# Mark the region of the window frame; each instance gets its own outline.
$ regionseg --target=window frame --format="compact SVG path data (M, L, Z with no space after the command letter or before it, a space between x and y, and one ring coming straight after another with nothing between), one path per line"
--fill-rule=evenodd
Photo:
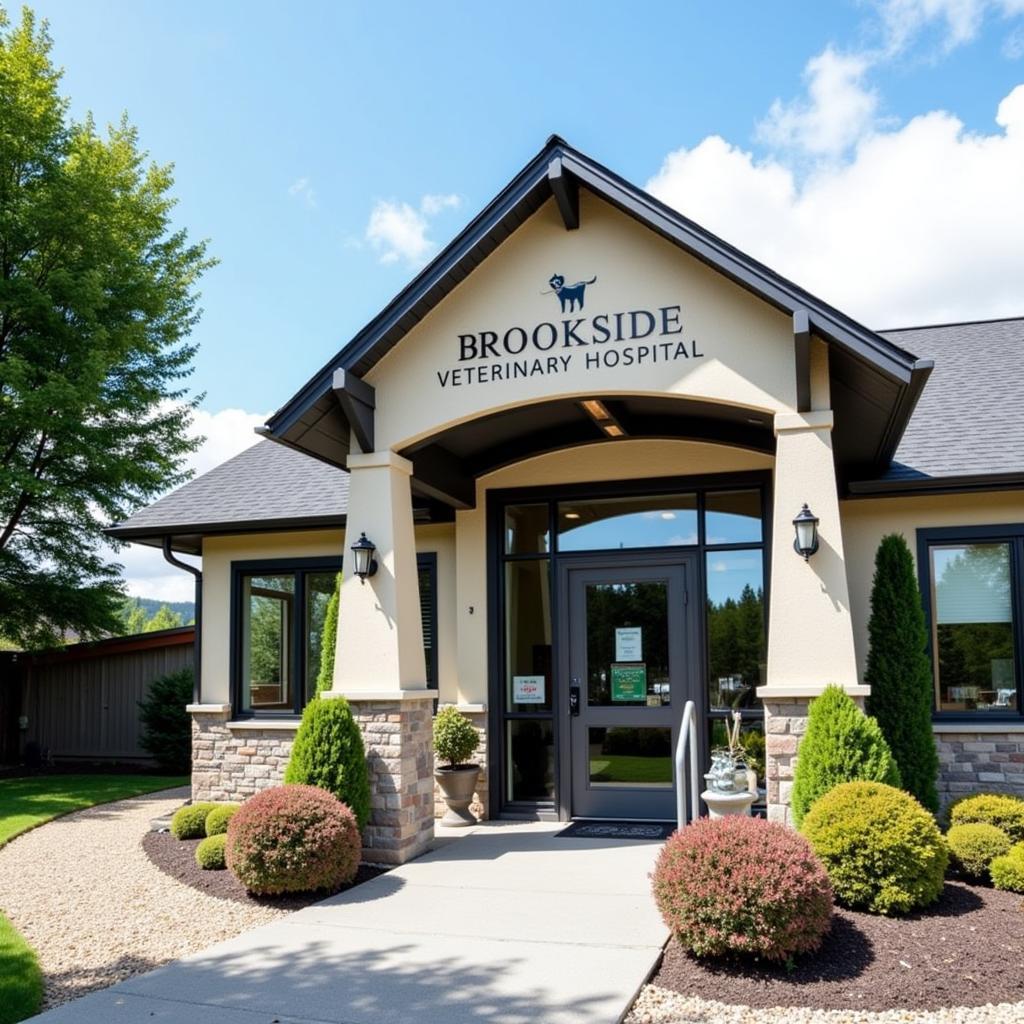
M300 717L306 704L306 676L304 635L307 597L306 577L311 574L343 572L343 558L339 555L231 561L230 627L229 669L232 710L234 719L294 719ZM243 708L242 651L243 647L242 578L251 575L288 575L295 576L294 606L299 612L293 616L290 631L293 648L290 663L294 701L291 709L260 710ZM437 552L417 553L417 589L419 593L419 573L427 570L434 597L428 623L431 631L429 653L425 644L425 669L428 658L433 682L431 689L438 689Z
M1024 603L1024 523L958 527L917 528L916 535L918 580L927 631L927 652L931 666L932 717L935 722L1001 722L1008 723L1024 721L1024 623L1021 615ZM1013 623L1014 651L1014 670L1017 693L1017 710L998 711L978 710L941 711L938 705L938 668L936 660L931 548L981 543L1003 543L1008 545L1010 554L1010 581Z

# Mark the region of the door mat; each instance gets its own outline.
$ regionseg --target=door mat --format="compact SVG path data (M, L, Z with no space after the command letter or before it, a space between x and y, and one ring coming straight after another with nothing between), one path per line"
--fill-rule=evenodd
M676 824L669 822L607 821L574 821L568 827L555 834L556 838L641 840L666 840L676 829Z

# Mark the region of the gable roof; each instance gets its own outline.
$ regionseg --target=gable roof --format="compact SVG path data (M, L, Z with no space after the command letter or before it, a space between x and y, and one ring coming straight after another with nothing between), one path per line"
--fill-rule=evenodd
M941 491L1024 486L1024 418L1020 414L1024 391L1024 317L928 326L881 332L897 344L910 346L934 360L934 370L887 471L874 480L850 482L849 489L855 495Z
M783 312L806 311L812 332L830 343L837 425L835 443L838 461L845 467L877 474L891 459L932 365L860 324L706 230L556 137L552 135L543 148L464 230L294 396L271 417L261 434L343 467L349 451L350 426L333 393L334 371L340 369L361 378L489 255L553 195L564 209L566 191L583 187ZM863 411L855 425L844 426L844 403Z

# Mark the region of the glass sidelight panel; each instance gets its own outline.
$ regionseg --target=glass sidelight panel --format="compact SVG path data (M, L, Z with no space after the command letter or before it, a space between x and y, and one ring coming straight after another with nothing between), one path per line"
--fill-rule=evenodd
M592 787L613 786L617 787L640 786L647 788L672 788L672 774L671 729L666 727L590 727L589 732L589 780Z
M932 547L930 551L933 593L934 645L936 650L937 708L942 711L981 711L1004 712L1017 711L1011 560L1010 545L1005 542Z
M707 617L709 710L718 711L757 706L756 689L763 681L766 655L763 574L763 553L759 548L746 551L707 552Z
M552 667L550 562L545 559L508 562L505 567L505 640L506 712L550 713L552 706Z
M337 573L308 573L305 578L305 601L306 605L304 629L305 641L305 696L306 702L314 696L321 666L323 631L328 605L335 589Z
M292 705L291 680L292 658L292 621L295 586L294 575L243 576L243 635L243 701L246 710L271 709L290 709Z
M670 704L668 582L663 580L617 583L590 583L586 584L587 699L590 706L626 707L631 706L661 706Z
M696 494L678 494L662 496L635 496L619 498L560 502L558 506L558 545L560 552L576 551L696 545L698 541Z
M549 801L554 799L554 746L552 722L547 719L516 719L507 721L507 759L508 799L512 801Z
M505 530L504 549L506 554L543 554L549 552L549 506L547 502L534 504L510 505L505 509Z

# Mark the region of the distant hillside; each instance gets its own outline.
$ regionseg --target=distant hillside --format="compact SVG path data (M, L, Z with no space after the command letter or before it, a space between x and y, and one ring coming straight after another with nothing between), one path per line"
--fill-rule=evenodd
M180 615L183 623L188 623L193 619L195 612L194 602L167 602L156 599L146 598L129 598L129 603L142 608L147 618L151 618L162 606L166 605L172 611Z

